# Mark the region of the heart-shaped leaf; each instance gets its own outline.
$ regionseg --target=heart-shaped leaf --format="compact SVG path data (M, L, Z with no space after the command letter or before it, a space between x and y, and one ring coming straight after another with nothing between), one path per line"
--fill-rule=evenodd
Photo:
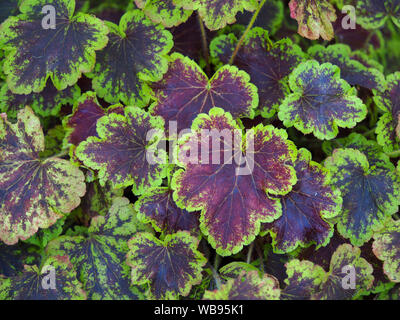
M9 87L15 94L28 94L32 92L40 92L45 88L47 80L50 77L54 85L59 91L76 83L82 74L91 71L94 66L96 56L95 51L104 48L108 40L107 36L108 30L102 21L94 16L82 13L74 14L75 0L28 0L22 2L20 8L21 14L15 17L11 17L2 24L0 30L0 45L6 52L4 69ZM52 6L53 10L48 11L48 15L55 14L55 25L51 24L51 18L42 13L44 6Z
M44 150L44 138L39 119L34 114L31 108L27 107L18 113L18 122L14 124L10 123L4 113L0 118L0 212L0 239L9 244L14 244L20 239L24 240L36 233L39 228L47 228L53 224L65 214L70 212L79 205L80 199L85 193L84 175L79 169L66 160L54 157L40 160L39 153Z

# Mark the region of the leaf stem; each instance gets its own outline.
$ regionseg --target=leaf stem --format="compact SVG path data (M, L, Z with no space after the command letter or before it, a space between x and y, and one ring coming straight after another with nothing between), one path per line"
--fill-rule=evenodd
M391 158L396 158L400 157L400 150L397 150L390 153L387 153L387 155Z
M248 250L247 255L246 263L250 264L253 251L254 247L254 240L250 245Z
M249 31L250 31L254 24L266 0L262 0L259 6L253 15L252 18L247 26L247 27L243 34L239 40L233 53L228 63L229 64L231 65L233 62L243 42L246 38Z
M209 53L208 49L207 36L206 31L202 20L199 14L197 14L198 21L201 33L202 43L203 54L206 61L206 72L209 77L211 75L211 71Z

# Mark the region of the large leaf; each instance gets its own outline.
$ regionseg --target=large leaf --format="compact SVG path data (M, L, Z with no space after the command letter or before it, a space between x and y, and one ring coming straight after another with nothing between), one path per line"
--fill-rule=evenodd
M400 71L387 76L387 89L384 93L374 92L374 100L376 104L383 113L377 124L376 132L377 136L377 142L383 147L386 152L390 152L399 148L399 144L400 138L397 136L396 131L399 125L400 105Z
M92 70L95 62L95 51L103 48L107 43L107 28L102 21L93 16L81 13L74 14L75 0L27 0L22 3L20 7L21 14L15 17L11 17L4 22L0 29L0 45L6 52L4 69L9 87L16 94L27 94L42 91L45 87L47 79L50 77L54 85L59 91L76 83L81 74ZM55 8L56 20L55 29L42 27L43 14L41 9L46 5L51 5Z
M356 13L357 21L360 25L366 29L377 29L382 27L389 18L400 28L400 0L387 0L383 1L379 0L358 0L356 6Z
M349 84L354 86L357 85L369 89L375 89L379 91L385 91L385 79L382 73L378 70L372 67L368 67L356 59L360 56L354 56L349 46L342 44L335 44L324 48L322 45L314 45L308 49L308 54L313 58L321 63L328 62L338 66L340 69L342 79L346 80Z
M194 121L192 127L192 133L182 139L180 148L179 157L185 170L179 170L173 177L172 186L175 190L174 198L179 206L189 211L202 210L200 221L200 227L204 234L208 236L208 240L220 255L228 255L236 253L245 245L251 243L259 232L261 222L271 222L281 215L281 207L278 199L271 198L268 194L275 195L288 193L296 181L295 171L291 164L296 158L296 150L294 144L287 140L286 131L261 124L244 135L230 114L219 108L212 108L208 114L200 114ZM217 133L218 137L210 134L205 139L201 137L205 129ZM192 159L182 159L188 151ZM254 146L254 150L249 151L245 146ZM214 143L218 143L218 148L213 147ZM197 154L197 150L201 150L202 155ZM247 155L242 154L247 149Z
M210 80L199 66L192 60L178 53L172 53L168 71L160 82L152 84L154 92L154 97L156 101L151 107L151 113L158 115L164 118L167 130L170 125L170 121L176 121L177 128L178 132L184 129L190 128L193 120L199 113L208 113L211 108L216 107L222 108L226 111L231 113L234 118L243 117L254 117L254 110L258 104L257 88L253 84L249 83L250 77L243 71L238 70L236 67L227 65L217 70L217 71Z
M320 37L326 40L332 40L334 36L334 32L332 24L336 19L335 9L329 0L291 0L289 4L291 15L292 18L297 20L298 24L298 33L302 36L309 39L314 40L318 39Z
M255 84L258 89L259 101L259 108L263 117L271 117L274 113L285 97L290 91L288 85L288 76L300 62L304 60L304 54L298 46L293 44L291 40L287 38L282 39L272 44L267 31L257 27L250 30L238 52L234 60L234 64L240 69L246 71L250 76L251 83ZM213 39L210 45L210 51L215 63L219 65L228 63L238 41L235 34L231 33L227 35L222 35Z
M62 106L68 104L72 105L75 100L80 96L80 88L76 85L67 88L61 91L59 91L54 87L52 83L48 83L42 92L38 93L31 93L27 95L14 94L5 83L0 90L0 112L6 112L9 118L15 118L19 110L23 109L24 107L28 105L38 114L42 116L57 116L59 113Z
M39 153L44 150L44 138L39 119L34 114L31 108L27 107L18 113L18 122L14 124L10 123L4 113L0 118L0 212L0 239L9 244L14 244L20 239L24 240L36 233L39 228L46 228L52 225L66 213L70 212L79 205L80 199L85 193L84 174L76 167L71 165L69 161L54 157L43 159L39 159Z
M41 268L35 265L30 267L26 265L23 273L14 277L8 278L0 278L0 300L86 300L86 293L82 288L82 284L77 280L76 273L67 256L53 256L45 260ZM50 287L53 280L55 284L55 288ZM53 275L54 279L50 280Z
M164 131L164 121L159 117L153 117L149 115L142 109L135 107L125 107L125 116L114 113L104 116L97 121L97 131L98 137L92 136L80 143L76 150L77 157L88 167L99 171L99 177L102 187L108 180L117 188L122 188L132 185L134 194L140 194L147 188L160 185L166 174L166 155L164 150L157 150L157 145L160 138L159 133ZM148 134L151 134L151 130L156 130L155 135L152 135L148 141Z
M171 235L166 235L163 241L159 240L150 233L139 233L130 240L128 244L130 249L127 255L127 264L132 267L132 283L138 285L148 285L148 297L158 299L176 299L179 295L184 296L188 295L192 286L200 283L202 278L201 271L206 262L205 258L197 249L199 240L186 231L180 231Z
M171 33L161 26L152 22L139 10L132 10L124 14L121 18L119 26L107 21L107 24L110 30L108 44L98 55L94 71L87 76L93 78L92 85L99 97L103 98L110 103L117 103L120 101L127 105L133 105L142 107L146 106L149 101L149 92L148 81L157 81L161 79L163 74L167 72L167 63L166 54L169 52L173 45Z
M169 28L180 24L186 21L192 13L192 10L186 10L181 7L176 6L173 0L135 0L136 5L143 10L147 17L149 17L152 21L156 23L160 23Z
M279 107L279 119L283 121L285 126L289 127L293 126L304 134L312 133L319 139L331 139L337 136L338 132L338 127L352 128L366 117L367 113L367 109L362 100L358 98L356 89L352 87L344 80L340 78L340 68L329 63L320 64L314 60L310 60L299 65L291 74L289 82L293 93L288 96Z
M68 255L77 272L79 278L82 282L89 299L137 299L139 294L130 287L129 272L129 268L125 263L125 256L128 251L127 242L129 238L139 231L147 229L136 220L136 213L133 207L126 198L115 198L113 204L106 215L93 218L86 235L62 236L50 242L46 250L49 255Z
M333 233L333 226L328 220L338 215L340 211L342 200L339 190L333 190L330 184L329 178L327 170L317 163L311 160L311 155L309 151L305 149L300 149L295 163L295 167L297 178L297 183L293 187L291 192L281 197L282 209L282 216L278 219L264 227L266 231L270 231L273 241L274 252L284 253L292 251L299 246L305 247L312 243L317 244L317 247L326 245L329 241Z
M236 14L244 10L253 11L258 7L258 0L173 0L174 3L183 8L191 10L198 10L198 12L208 29L213 30L217 30L222 28L229 24L236 22Z
M279 282L273 276L266 274L262 276L259 275L258 271L242 271L238 276L233 279L229 279L226 283L222 285L220 289L213 291L206 291L204 295L203 299L208 300L279 300L280 295Z
M341 191L343 199L342 215L338 218L338 223L337 227L340 234L349 239L353 245L361 245L371 239L373 232L382 226L382 224L387 217L397 212L400 201L400 179L393 164L384 158L380 161L373 165L370 165L366 156L356 149L336 149L331 156L325 160L325 167L332 172L332 184L339 188Z
M373 250L374 254L381 260L384 261L383 268L385 273L391 281L396 282L400 282L400 221L396 221L392 220L384 229L374 235Z

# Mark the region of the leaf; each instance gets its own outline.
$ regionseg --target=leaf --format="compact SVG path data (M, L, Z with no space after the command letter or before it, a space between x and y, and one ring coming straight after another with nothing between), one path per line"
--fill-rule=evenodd
M335 44L327 47L326 48L320 45L314 45L308 49L308 54L314 59L321 63L328 62L337 66L340 68L341 77L351 85L355 86L357 85L369 89L373 89L384 92L386 83L384 76L379 70L371 67L367 67L352 56L352 51L348 45L340 44ZM375 62L369 62L373 64Z
M60 125L56 125L56 126L47 130L47 134L45 136L45 150L39 153L40 158L45 158L53 156L62 152L62 143L65 135L64 128Z
M24 243L20 243L13 245L7 245L1 242L0 243L0 275L7 277L11 277L15 276L19 274L23 271L25 264L36 264L39 259L39 255L34 251L34 247Z
M231 113L234 118L245 117L254 117L254 110L258 104L257 88L249 82L250 78L249 75L233 66L227 65L217 70L217 71L210 80L199 66L192 60L178 53L172 53L168 71L162 80L152 85L156 102L150 108L150 113L164 117L167 131L172 121L176 121L177 128L178 132L184 129L190 128L193 120L198 113L208 113L211 108L218 106Z
M333 233L333 225L328 221L340 213L342 201L339 190L334 190L330 185L328 171L317 163L311 160L311 153L305 149L300 149L295 164L297 183L287 195L281 196L282 210L282 216L270 224L265 225L264 229L271 234L274 251L278 253L284 253L293 251L299 246L306 247L312 243L316 243L318 247L327 245Z
M192 10L197 10L200 16L209 30L216 30L224 28L228 24L236 23L236 14L244 10L253 11L258 7L258 0L173 0L176 5L185 9Z
M262 116L267 118L272 117L285 97L290 91L288 85L288 76L300 62L304 60L304 54L299 46L293 44L290 39L284 38L274 43L269 40L268 31L255 27L249 31L238 52L234 60L234 64L241 70L243 70L250 75L250 81L258 88L259 102L259 107ZM213 58L215 64L219 65L228 63L238 41L237 36L231 33L227 35L222 35L213 39L210 45L210 53Z
M400 245L399 247L400 239L400 222L398 221L391 220L385 228L381 231L375 234L374 233L373 251L376 256L377 257L384 262L383 267L384 272L389 278L393 282L400 282Z
M80 199L85 193L84 175L79 169L66 160L54 157L45 159L39 159L39 152L44 151L44 138L39 119L34 114L31 108L27 107L19 111L16 125L9 122L3 113L0 119L0 212L0 239L9 244L16 244L19 239L24 240L30 237L37 232L39 228L48 228L65 214L70 212L79 205Z
M76 150L76 156L87 166L95 170L99 170L99 180L103 187L108 180L116 188L124 188L132 185L132 189L135 194L140 194L150 187L160 185L166 174L165 169L166 154L164 150L157 150L157 145L160 138L158 133L163 132L164 124L162 118L151 116L141 109L136 107L127 107L124 109L125 115L112 113L97 120L97 133L99 137L91 136L87 140L80 143ZM155 135L152 135L151 139L147 141L147 136L152 130L156 130Z
M332 24L337 18L333 5L327 0L291 0L289 4L291 16L294 19L298 21L298 32L301 36L312 40L316 40L320 37L326 40L332 40L334 36L334 32Z
M0 24L4 21L10 16L16 15L17 14L19 10L18 9L20 0L8 0L6 1L2 1L0 4Z
M3 300L86 300L86 293L82 288L82 284L77 280L76 273L67 256L55 256L47 258L40 269L36 266L25 266L25 270L22 274L11 278L0 278L0 299ZM50 281L48 279L52 274L55 278L55 282L56 288L46 288Z
M149 287L147 294L149 298L162 299L176 299L179 295L184 296L188 295L192 286L200 283L202 278L201 271L206 262L205 258L197 249L199 240L186 231L180 231L171 235L166 235L163 241L159 240L150 233L140 233L136 235L129 241L128 245L130 250L127 255L127 263L132 269L131 275L133 284L140 285L145 285Z
M279 282L272 275L265 274L261 277L257 271L243 271L234 279L228 280L227 283L223 284L219 290L205 292L203 299L208 300L279 300L280 295Z
M106 45L108 40L107 36L108 30L101 20L93 16L82 13L74 14L75 0L25 0L20 7L21 14L15 17L11 17L4 22L0 29L0 45L6 52L4 71L7 76L7 82L11 91L17 94L28 94L32 92L40 92L45 88L47 79L50 77L56 89L61 90L76 83L82 74L91 71L94 66L96 56L95 51L101 49ZM41 9L46 5L51 5L55 8L56 18L56 29L46 29L42 27L43 14Z
M95 92L87 91L80 98L75 100L72 112L69 116L65 117L63 121L63 125L66 131L65 141L65 145L71 144L75 146L78 146L80 142L84 141L91 136L98 136L96 129L97 120L104 116L111 113L124 114L124 109L122 105L117 105L111 106L105 110L102 107L98 101Z
M7 113L9 118L15 118L19 110L23 109L24 107L28 105L33 109L36 114L46 117L47 116L56 116L59 114L60 110L63 105L72 104L80 95L80 88L76 85L67 88L61 91L59 91L54 87L52 83L48 83L42 92L38 93L31 93L27 95L14 94L5 83L0 90L0 111Z
M149 88L147 82L158 81L161 79L163 74L167 72L167 62L166 55L173 46L172 35L160 25L155 24L145 17L144 13L139 10L133 10L125 13L122 17L118 26L110 22L105 22L110 30L109 37L109 43L98 55L94 71L88 75L92 79L92 86L98 96L110 103L117 103L121 101L126 105L132 105L140 107L146 106L149 101Z
M327 158L324 163L326 168L332 172L332 184L341 190L343 199L342 214L338 219L337 229L342 236L349 239L353 245L359 246L371 239L373 232L382 226L382 224L386 218L397 212L400 201L400 179L398 174L396 174L394 165L382 158L382 160L374 165L370 165L365 155L356 149L336 149L333 153L331 157Z
M313 133L315 137L321 140L329 140L336 137L338 133L338 127L352 128L366 117L367 113L367 109L362 100L358 98L356 89L352 87L344 80L340 78L340 71L339 67L326 63L320 65L317 61L310 60L299 65L292 73L289 80L290 86L293 93L286 97L280 106L278 116L287 128L293 126L304 134Z
M200 227L217 253L224 256L234 254L240 251L244 245L251 243L259 232L261 222L271 222L281 215L281 207L278 199L271 196L288 193L296 182L296 177L294 169L291 164L296 157L297 152L293 143L287 140L287 133L283 130L277 129L270 125L266 126L259 125L244 135L230 114L219 108L212 108L208 114L201 114L193 121L192 132L180 140L179 160L186 170L180 170L175 173L172 182L172 187L175 191L174 198L179 207L184 208L189 211L202 210L200 220ZM201 136L205 129L215 133L202 139ZM188 151L193 159L183 159ZM216 149L211 145L217 142L221 148ZM245 147L254 145L254 150L250 151ZM242 150L247 150L248 156L244 155ZM201 158L197 154L199 149L202 153ZM238 168L244 164L242 170Z
M60 236L63 231L63 229L65 222L65 218L61 218L63 219L56 220L58 221L50 227L46 229L41 229L31 237L26 240L24 240L24 242L30 244L35 245L41 249L41 250L45 248L50 241Z
M228 264L219 269L219 273L221 277L227 280L237 278L244 272L248 273L246 272L257 271L259 274L261 278L262 274L254 265L248 263L235 261Z
M192 10L186 10L182 8L175 5L173 0L135 0L135 4L140 8L141 8L148 18L155 23L160 23L166 27L169 28L176 26L186 21L190 16L192 14Z
M396 130L399 124L400 106L399 94L400 92L400 71L387 76L387 89L384 93L374 92L374 102L383 113L383 114L379 119L375 133L377 134L377 141L383 148L385 152L390 152L399 149L399 143L400 139L397 137Z
M50 242L46 250L48 255L68 255L77 272L79 278L82 282L89 299L95 300L102 299L137 299L140 295L138 292L130 288L129 273L129 267L124 263L126 254L128 251L127 240L136 233L147 229L138 222L136 218L136 213L132 205L127 198L114 198L113 203L106 216L98 216L93 218L86 235L62 236Z
M188 212L187 210L179 208L173 199L173 190L166 187L158 187L149 190L139 198L139 199L135 204L136 209L138 212L138 219L144 223L151 223L154 229L158 232L174 233L181 230L184 231L190 231L194 232L198 231L199 219L199 212Z
M400 0L387 0L383 1L377 0L358 0L356 6L356 11L357 21L360 25L366 29L377 29L383 27L387 20L391 19L399 28L400 26Z

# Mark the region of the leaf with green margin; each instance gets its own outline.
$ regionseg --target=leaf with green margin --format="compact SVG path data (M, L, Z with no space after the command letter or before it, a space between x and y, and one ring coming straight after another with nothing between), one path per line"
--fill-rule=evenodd
M209 30L217 30L223 28L228 24L236 23L236 14L239 12L243 12L243 10L252 11L256 10L258 6L258 0L172 0L179 7L189 10L197 10L200 16Z
M68 255L72 263L77 271L78 277L82 282L84 288L88 294L88 298L93 300L104 299L108 300L137 299L141 297L140 293L137 288L131 288L129 278L129 268L125 263L125 256L128 251L127 243L130 237L138 232L149 229L137 221L136 213L132 204L130 204L128 198L114 198L113 203L106 216L98 216L93 218L90 226L86 235L62 236L49 243L46 251L48 255Z
M366 117L367 113L367 108L357 96L357 92L355 88L350 86L346 81L340 78L340 68L329 63L320 64L315 59L302 63L291 73L289 83L293 93L287 96L280 106L278 114L279 118L287 128L293 126L304 134L313 133L315 137L321 140L329 140L335 138L338 133L338 127L352 128Z
M334 30L332 24L337 18L333 5L327 0L291 0L289 4L291 16L294 19L298 21L298 32L301 36L312 40L316 40L320 37L326 40L332 40L334 36Z
M331 156L335 148L350 148L358 150L366 156L368 161L371 166L383 161L387 162L389 160L388 156L384 155L383 149L377 142L373 140L369 140L364 136L358 133L351 133L350 135L344 138L340 138L328 141L324 141L322 145L322 149L327 156Z
M281 206L278 199L271 196L288 193L296 182L296 175L291 163L296 159L297 151L293 143L287 139L287 133L281 129L277 129L270 125L265 126L261 124L244 134L230 114L219 108L212 108L208 114L200 114L194 121L192 127L192 133L183 137L179 143L178 159L185 170L180 170L175 173L172 182L172 187L175 191L174 199L179 206L189 211L202 210L200 221L200 228L218 254L225 256L239 252L243 246L251 243L259 232L261 222L271 222L281 216ZM213 133L202 139L202 134L206 129ZM212 148L215 143L219 144L218 149ZM201 160L198 154L198 150L202 150ZM189 152L191 158L185 159Z
M168 71L160 82L152 84L153 96L156 101L150 108L150 113L163 117L167 131L171 121L176 121L177 127L177 133L184 129L190 128L193 120L200 113L208 113L210 109L217 106L222 108L226 111L231 113L234 118L245 117L254 118L254 109L257 108L258 100L257 88L249 82L250 78L248 74L233 66L226 65L217 70L210 80L200 67L192 60L178 53L172 53Z
M2 0L0 4L0 24L4 22L9 16L14 16L14 15L18 14L19 10L18 11L20 0Z
M270 275L266 274L260 276L259 271L243 271L234 279L228 280L227 283L223 284L220 289L212 291L206 291L203 298L205 300L279 300L280 294L279 283L277 279Z
M400 221L396 221L392 220L384 229L379 232L374 234L373 251L376 256L377 257L384 262L383 267L385 273L389 278L393 282L400 282Z
M184 231L190 231L195 234L199 229L199 212L189 212L186 210L178 207L173 199L173 190L167 187L157 187L149 190L139 198L135 205L135 207L138 213L138 219L144 223L151 223L154 229L158 232L174 233L181 230Z
M334 44L324 48L322 45L314 45L308 49L308 54L314 59L321 63L329 62L330 63L336 65L340 68L341 77L351 85L355 86L357 85L369 89L374 89L380 91L384 91L386 87L386 81L384 75L377 69L366 66L357 60L352 58L352 52L349 46L344 44ZM366 61L367 64L375 64L371 59L371 62Z
M40 259L39 255L35 252L35 248L33 246L20 242L14 245L7 245L1 242L0 243L0 275L7 277L11 277L15 276L19 274L23 271L25 265L29 265L38 263Z
M95 69L88 75L92 80L92 86L98 96L110 103L117 103L120 101L127 105L132 105L140 107L145 107L148 103L150 99L148 82L159 81L167 71L167 54L171 49L173 45L172 36L170 32L164 29L161 25L155 24L146 17L142 11L136 9L127 12L121 17L119 26L110 22L105 22L110 29L108 45L98 54Z
M261 277L262 275L261 271L254 266L254 265L244 262L239 261L235 261L228 264L219 269L219 272L220 276L226 280L237 278L242 272L246 272L257 271Z
M380 110L383 111L383 115L380 117L376 127L377 141L383 148L385 152L390 152L399 149L399 145L400 139L397 137L396 130L399 124L400 106L400 71L387 76L387 90L382 93L375 91L374 94L374 101Z
M290 74L300 62L305 60L304 54L299 46L293 44L289 38L284 38L274 43L269 40L268 31L256 27L251 29L242 44L235 58L234 63L240 70L243 70L250 75L250 81L258 88L259 102L259 108L262 116L268 118L274 115L278 107L290 92L288 85L288 79ZM231 56L239 40L235 34L231 33L227 35L220 35L212 40L210 46L210 53L213 60L216 65L220 66L229 62Z
M108 30L101 20L91 15L80 13L74 14L75 0L25 0L20 7L21 14L15 17L9 17L0 27L0 45L6 52L4 71L7 76L7 82L10 89L17 94L28 94L32 92L40 92L45 88L47 80L50 77L56 89L61 90L76 83L83 73L90 72L94 67L96 56L95 51L104 48L108 40L107 36ZM46 5L51 5L55 8L56 16L56 29L43 29L42 24L43 16L42 9Z
M386 218L397 212L400 201L400 176L396 174L394 165L390 162L385 160L385 158L373 165L370 165L365 155L358 150L349 148L347 149L336 149L330 157L325 160L324 165L332 174L332 184L341 190L343 199L342 214L338 219L337 229L342 236L349 239L353 245L360 246L371 239L373 232L381 227Z
M80 96L80 88L76 85L72 86L60 91L55 88L51 82L49 82L41 93L31 93L26 95L14 94L8 87L6 83L0 88L0 111L7 113L8 117L12 119L15 118L19 110L23 109L27 105L31 107L35 112L37 114L44 117L49 116L58 116L59 113L62 106L68 104L72 105L76 99Z
M0 278L0 300L86 300L86 293L82 288L82 284L77 280L76 273L68 257L69 256L54 256L46 259L43 264L40 270L37 266L26 266L23 273L14 277L8 278ZM44 288L42 284L53 272L56 277L56 289Z
M400 28L400 0L387 0L383 1L379 0L358 0L356 4L356 13L357 21L360 25L366 29L377 29L383 27L388 19L390 19Z
M79 205L80 199L85 193L84 175L79 169L66 160L55 157L44 159L39 159L39 152L44 151L44 135L39 120L30 108L26 108L19 111L17 124L10 123L5 114L1 114L0 121L0 212L0 239L9 244L15 244L19 239L24 240L30 237L37 232L39 228L48 228L65 214L70 212Z
M297 259L293 259L285 264L287 276L285 280L286 287L282 289L281 296L281 300L310 300L312 296L320 290L321 286L326 280L327 275L323 268L309 261L301 261Z
M112 113L97 120L97 133L99 137L92 136L78 145L76 152L76 156L87 166L95 170L99 170L99 177L100 183L103 187L107 181L110 181L115 188L124 188L132 185L133 194L141 194L150 187L159 186L166 175L166 164L167 156L165 151L157 148L161 133L163 134L164 126L164 122L161 117L155 117L151 116L145 111L136 107L127 107L124 109L125 115ZM152 134L150 141L147 134Z
M136 5L143 10L147 17L155 23L160 23L166 27L169 28L176 26L188 20L193 11L184 9L175 5L173 0L135 0Z
M330 181L329 172L319 164L311 160L311 153L305 149L300 149L298 153L298 157L294 164L297 178L297 183L293 186L292 191L285 195L280 197L282 205L282 216L273 222L265 225L263 229L271 234L274 252L281 253L285 253L293 251L299 246L306 247L313 243L317 244L317 248L328 244L333 234L333 224L328 220L337 216L340 212L342 201L340 190L331 188Z
M157 299L177 299L180 295L184 297L188 295L193 285L200 284L202 277L202 267L206 264L206 260L202 253L197 250L199 240L186 231L178 231L177 233L166 235L163 241L148 233L139 233L129 240L128 246L130 250L127 255L127 264L132 268L131 275L133 284L138 285L144 285L148 286L147 297Z

